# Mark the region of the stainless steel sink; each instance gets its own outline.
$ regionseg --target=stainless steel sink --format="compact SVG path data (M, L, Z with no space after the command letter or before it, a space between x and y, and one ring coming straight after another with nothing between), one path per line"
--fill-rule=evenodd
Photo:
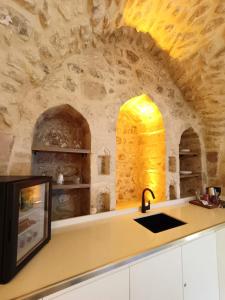
M135 221L148 229L154 233L162 232L163 231L180 226L187 224L184 222L169 216L163 213L159 213L159 214L152 215L140 218L134 219Z

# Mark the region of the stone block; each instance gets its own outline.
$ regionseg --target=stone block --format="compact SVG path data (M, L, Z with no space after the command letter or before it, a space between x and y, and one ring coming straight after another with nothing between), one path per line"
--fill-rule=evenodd
M14 136L9 134L6 134L2 132L0 132L0 160L1 164L7 164L9 160L12 150L14 143Z
M46 0L44 0L43 4L43 8L40 10L39 11L39 19L41 24L44 28L49 26L50 22L50 18L51 19L49 14L48 11L48 4Z
M71 20L72 14L71 8L68 4L68 1L66 4L66 1L62 0L58 3L58 6L57 7L59 12L66 21L67 21Z
M131 63L136 63L139 59L139 58L133 51L127 50L126 52L128 61Z
M21 14L17 11L11 7L7 6L1 6L0 9L0 19L4 21L3 22L2 24L9 27L13 29L14 32L18 34L21 39L25 41L29 40L31 35L33 31L33 29L30 24L28 20L25 16Z
M27 162L23 162L19 163L15 162L15 164L14 162L10 168L10 175L16 175L14 176L21 175L30 175L31 171L31 166L29 161L29 163Z
M71 77L67 77L65 81L64 87L65 89L70 91L71 92L75 92L75 91L77 87L76 83L75 83Z
M35 12L35 9L37 4L37 0L13 0L18 3L22 6L26 8L28 10L32 12Z
M6 164L0 164L0 175L3 176L7 175L7 169L8 165Z
M102 83L91 81L84 81L82 84L82 86L83 92L86 97L91 100L102 100L106 95L107 93L104 84Z

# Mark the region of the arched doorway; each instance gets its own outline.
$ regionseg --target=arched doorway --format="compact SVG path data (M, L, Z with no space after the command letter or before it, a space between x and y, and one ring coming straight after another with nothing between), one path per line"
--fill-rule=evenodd
M116 157L116 187L117 209L140 205L142 191L145 187L149 187L153 190L156 197L154 201L151 198L151 202L159 202L165 200L165 187L166 183L165 166L166 153L165 136L165 130L161 113L155 103L146 95L142 95L133 98L126 102L120 109L117 126L116 137L116 144L117 148Z

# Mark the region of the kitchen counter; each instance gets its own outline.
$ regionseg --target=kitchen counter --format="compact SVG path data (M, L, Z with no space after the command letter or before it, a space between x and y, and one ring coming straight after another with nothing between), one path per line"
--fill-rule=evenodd
M137 213L129 214L81 224L73 225L63 228L53 230L52 239L18 274L11 282L5 285L0 285L0 299L26 299L33 295L41 296L40 292L45 291L46 295L53 291L49 290L56 285L61 288L67 287L64 281L73 280L86 273L114 264L114 268L117 263L123 264L128 263L131 258L137 257L144 253L160 250L160 247L168 245L183 238L218 225L225 223L225 210L220 208L210 210L192 205L188 204L174 206L151 210L148 214ZM132 219L156 213L163 212L171 216L186 222L187 224L156 234L143 227Z

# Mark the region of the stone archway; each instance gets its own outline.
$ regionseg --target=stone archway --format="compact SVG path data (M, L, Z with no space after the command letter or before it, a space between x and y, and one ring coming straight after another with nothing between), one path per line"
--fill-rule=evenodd
M165 170L166 151L165 138L165 131L162 116L156 104L146 95L141 95L128 101L121 107L117 124L117 143L116 166L116 180L117 208L122 208L136 206L140 204L141 194L142 190L146 187L150 187L154 191L156 198L154 201L151 198L151 202L158 202L165 200L166 179Z

